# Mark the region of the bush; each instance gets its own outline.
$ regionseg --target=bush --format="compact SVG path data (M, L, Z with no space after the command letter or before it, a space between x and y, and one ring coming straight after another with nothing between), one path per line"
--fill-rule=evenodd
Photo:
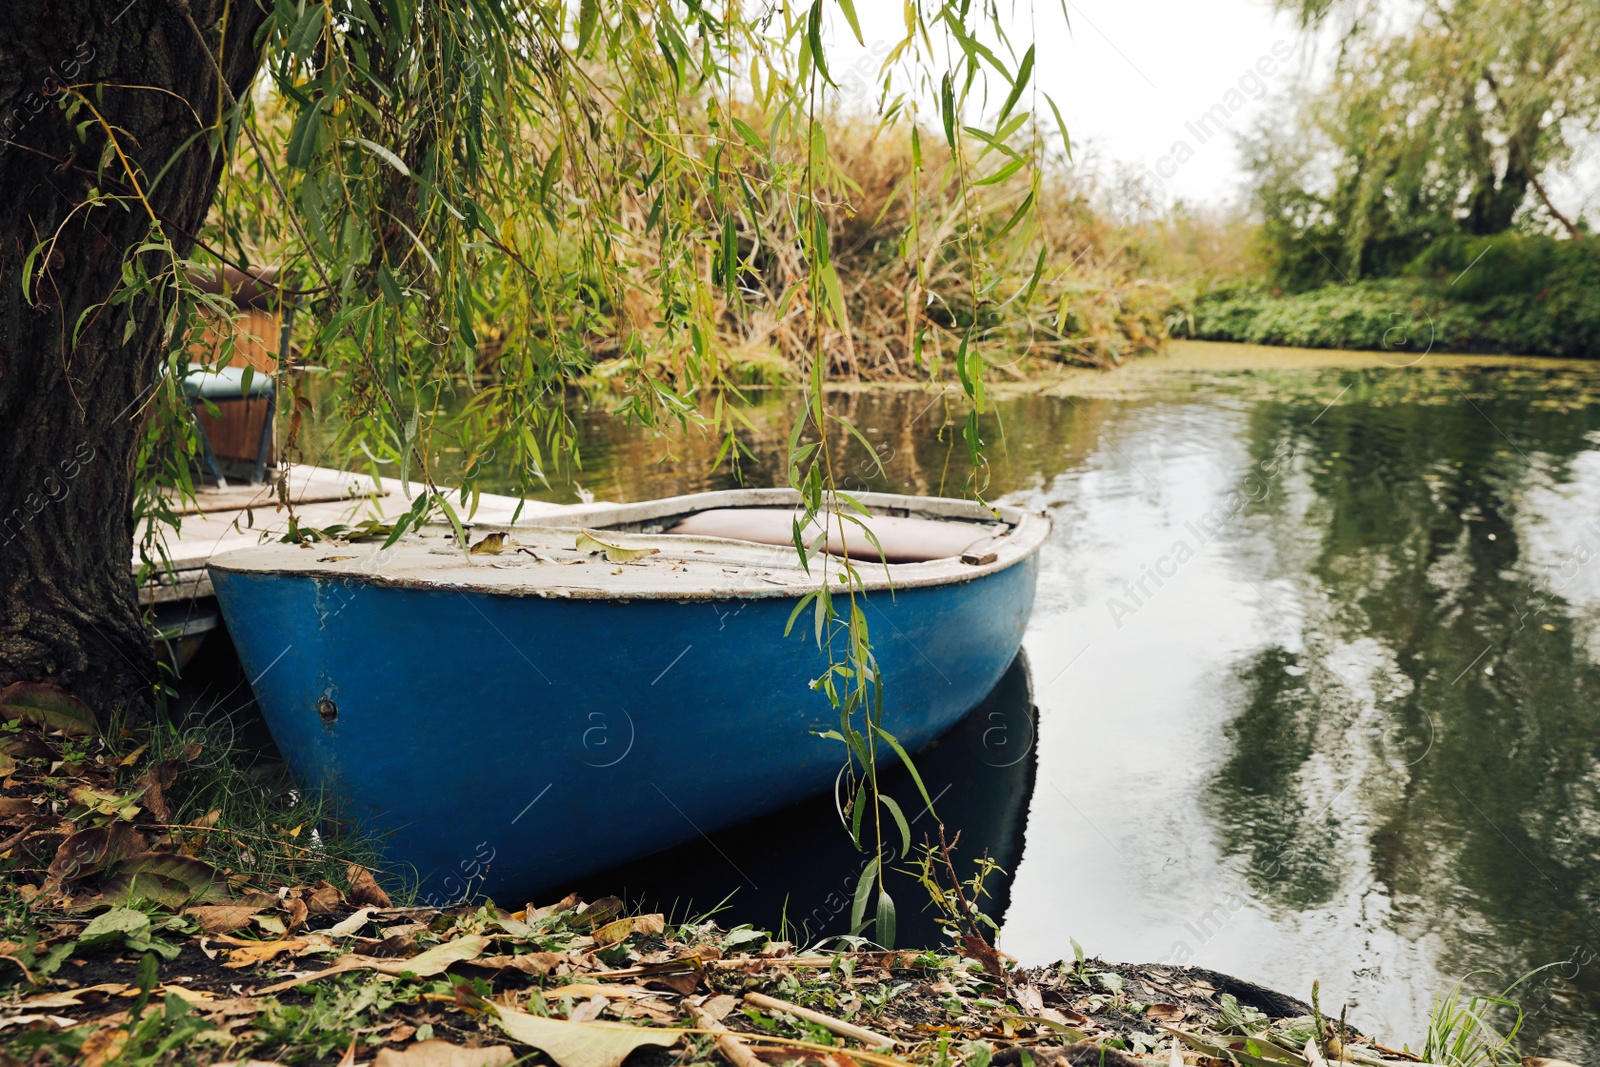
M1196 299L1180 332L1202 339L1321 348L1388 350L1411 348L1431 338L1433 350L1600 358L1600 244L1560 240L1543 235L1504 234L1489 238L1454 235L1435 241L1413 260L1399 277L1327 286L1288 296L1256 287L1211 290Z

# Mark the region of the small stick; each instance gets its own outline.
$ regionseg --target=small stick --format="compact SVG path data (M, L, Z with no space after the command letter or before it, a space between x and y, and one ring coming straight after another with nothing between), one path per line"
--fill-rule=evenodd
M696 1021L702 1029L717 1032L716 1042L718 1050L734 1067L765 1067L761 1060L752 1052L746 1044L719 1022L703 1011L696 1010Z
M744 993L744 1000L760 1007L786 1012L822 1026L836 1034L856 1040L872 1048L895 1045L894 1039L878 1033L805 1007L755 992Z

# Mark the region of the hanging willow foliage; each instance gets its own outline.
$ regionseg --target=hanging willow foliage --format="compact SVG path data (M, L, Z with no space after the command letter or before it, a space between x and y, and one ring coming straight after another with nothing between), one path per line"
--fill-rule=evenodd
M156 298L169 308L169 370L155 396L139 463L147 566L157 565L173 487L192 494L182 378L196 352L196 307L219 308L189 280L196 269L280 265L302 360L323 368L343 427L331 449L317 452L301 440L302 376L279 368L280 394L294 399L283 451L304 463L382 463L414 488L413 504L390 538L440 516L457 526L473 512L476 459L494 453L531 492L555 466L573 461L573 427L565 406L572 384L602 378L616 391L618 415L650 427L698 423L725 438L724 454L738 460L737 367L723 341L732 321L746 337L777 321L806 345L806 413L791 442L788 476L805 504L794 537L801 556L825 581L804 605L832 665L815 685L837 709L847 760L842 810L857 840L883 855L885 810L911 844L901 808L877 791L875 764L890 749L905 758L886 723L857 569L801 542L812 519L866 537L830 466L829 435L860 435L823 405L831 366L853 359L852 326L833 244L851 214L852 183L836 164L829 130L841 128L826 44L832 32L863 38L852 0L747 4L505 0L275 0L256 38L264 73L241 101L220 86L197 136L226 157L224 176L194 260L181 259L152 211L149 240L131 253L115 306ZM981 498L985 482L978 416L985 409L984 345L1003 308L1032 301L1047 263L1037 211L1044 144L1033 81L1034 51L1009 40L996 0L907 0L902 36L882 53L875 122L909 139L911 166L892 198L905 225L895 252L905 263L902 336L913 366L949 368L967 398L968 492ZM129 211L161 176L109 149L100 165ZM876 883L876 940L892 942L894 910L872 862L857 894L856 929ZM431 466L441 440L466 443L469 461L445 476ZM68 106L82 122L96 121L92 97L79 93ZM952 208L925 225L929 198Z

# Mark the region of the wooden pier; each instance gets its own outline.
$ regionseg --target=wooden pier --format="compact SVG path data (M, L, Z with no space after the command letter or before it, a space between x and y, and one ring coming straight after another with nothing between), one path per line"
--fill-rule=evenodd
M214 595L205 565L217 554L281 538L288 530L289 513L279 503L277 486L270 481L264 484L197 488L196 501L185 501L180 529L168 535L167 550L171 560L171 571L155 576L140 588L141 603L158 606L207 599ZM288 472L289 496L301 527L325 527L341 523L349 525L370 518L391 521L412 506L400 480L313 466L294 466ZM472 521L478 523L507 523L516 514L519 498L482 493ZM538 501L525 502L518 521L565 510L565 506ZM136 572L140 564L136 548L132 564ZM421 486L414 481L411 485L413 495Z

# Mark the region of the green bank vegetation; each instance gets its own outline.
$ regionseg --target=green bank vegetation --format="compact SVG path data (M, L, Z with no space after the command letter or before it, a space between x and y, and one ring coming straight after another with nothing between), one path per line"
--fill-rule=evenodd
M1600 59L1588 44L1600 30L1600 13L1591 3L1433 0L1418 6L1415 19L1399 20L1368 0L1308 0L1289 4L1308 31L1338 41L1328 84L1306 95L1280 102L1245 145L1257 229L1254 267L1219 283L1196 287L1173 320L1176 332L1199 338L1308 346L1397 350L1415 354L1427 349L1589 357L1600 354L1600 258L1583 219L1551 199L1550 175L1574 161L1600 118Z

